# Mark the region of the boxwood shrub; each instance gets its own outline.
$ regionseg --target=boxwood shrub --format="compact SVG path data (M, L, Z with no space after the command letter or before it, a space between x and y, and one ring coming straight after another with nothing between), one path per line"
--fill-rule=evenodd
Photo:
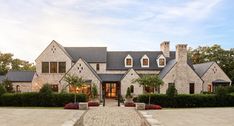
M48 107L62 107L66 104L70 102L74 102L74 94L70 93L65 93L61 94L57 93L54 93L50 95L44 95L40 93L32 92L28 93L7 93L0 96L0 106L21 106L29 106ZM86 102L87 100L87 98L85 94L77 94L77 102Z
M187 95L183 94L177 95L173 97L168 96L163 94L143 94L144 95L139 95L137 99L138 102L143 102L148 104L148 101L149 95L151 95L151 104L157 104L163 107L178 108L183 108L200 107L225 107L234 106L234 95L226 95L221 97L213 94L209 94L203 95L205 94Z

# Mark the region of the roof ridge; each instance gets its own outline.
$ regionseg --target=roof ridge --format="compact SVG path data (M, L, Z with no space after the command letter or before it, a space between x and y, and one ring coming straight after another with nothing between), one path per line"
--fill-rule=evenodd
M192 65L196 66L194 65L199 65L211 63L215 63L215 61L211 61L207 62L195 64Z

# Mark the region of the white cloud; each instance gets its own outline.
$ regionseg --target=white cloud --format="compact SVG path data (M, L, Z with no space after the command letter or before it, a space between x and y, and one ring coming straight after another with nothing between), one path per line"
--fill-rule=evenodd
M52 40L56 40L65 46L106 46L111 47L108 49L134 50L138 49L142 50L149 49L159 49L158 46L161 40L165 39L169 40L176 36L182 37L187 36L195 30L193 25L194 21L201 21L206 19L220 1L218 0L205 0L189 1L185 3L181 3L174 5L161 3L150 3L143 1L121 0L106 0L87 2L87 0L66 0L38 1L30 0L26 2L20 1L12 1L10 0L6 2L0 2L0 51L15 53L15 56L27 60L34 61L34 60ZM139 45L144 44L144 47Z

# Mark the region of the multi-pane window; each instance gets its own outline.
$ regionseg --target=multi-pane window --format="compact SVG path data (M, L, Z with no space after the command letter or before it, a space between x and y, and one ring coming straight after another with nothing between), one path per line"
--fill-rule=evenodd
M195 88L195 87L194 83L190 83L189 86L189 92L190 94L194 94Z
M128 66L132 65L132 61L129 57L129 59L126 59L126 65L130 65Z
M144 66L148 66L149 64L149 63L148 59L143 59L143 64Z
M57 62L50 62L50 73L57 73Z
M168 87L176 86L175 85L175 83L168 83Z
M100 69L100 65L98 64L96 64L96 70L99 71Z
M66 62L59 62L59 73L65 73L66 71Z
M159 60L159 64L160 66L164 66L165 64L165 59L164 58L160 58Z
M42 62L42 73L49 73L49 62Z

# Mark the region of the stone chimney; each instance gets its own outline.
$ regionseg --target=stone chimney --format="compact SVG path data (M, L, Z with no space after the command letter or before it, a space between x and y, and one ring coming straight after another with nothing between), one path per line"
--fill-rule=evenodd
M187 44L180 44L176 45L176 62L183 63L187 63Z
M170 57L170 42L168 41L163 41L160 45L160 49L163 53L165 57Z

